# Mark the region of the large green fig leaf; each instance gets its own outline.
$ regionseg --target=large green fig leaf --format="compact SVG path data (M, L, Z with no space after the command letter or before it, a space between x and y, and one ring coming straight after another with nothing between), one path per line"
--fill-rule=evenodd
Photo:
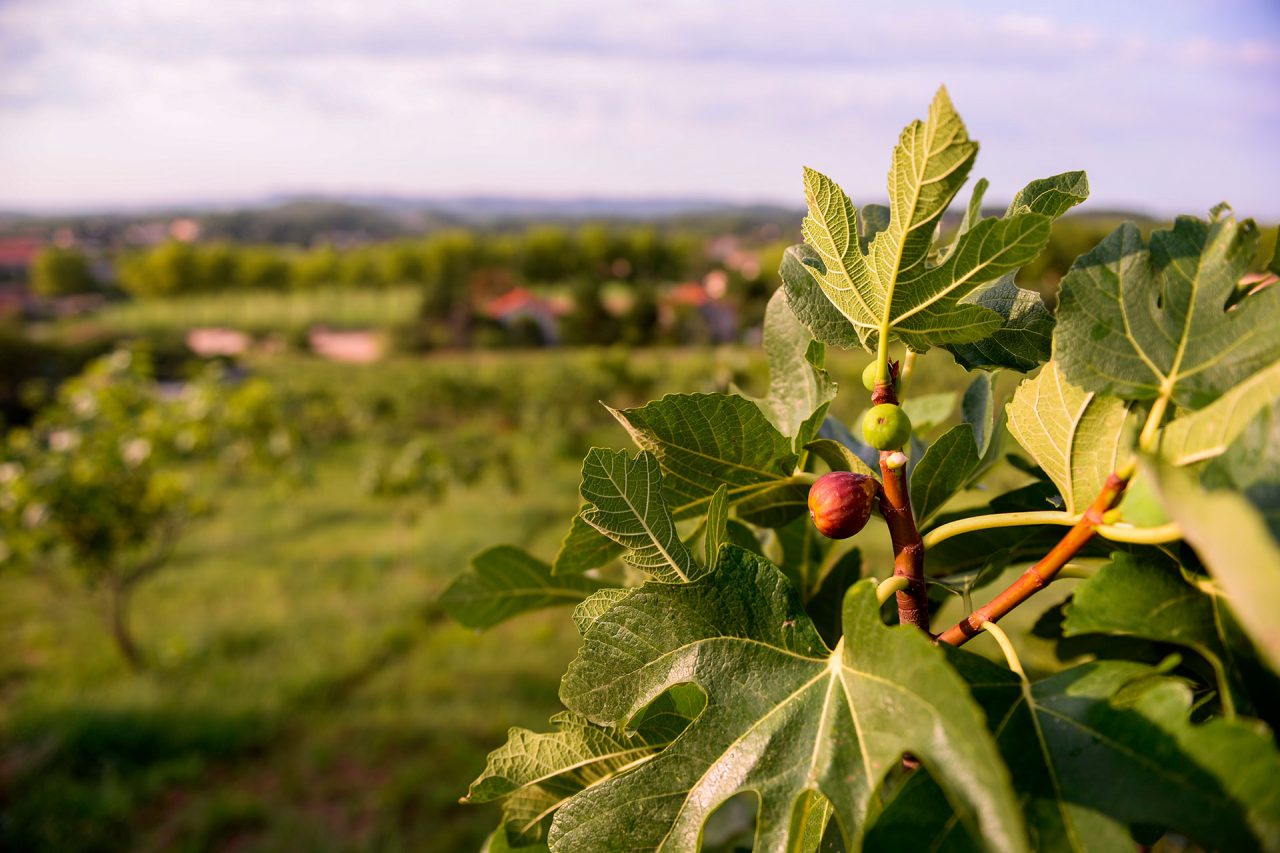
M752 791L760 798L755 850L784 850L798 838L809 793L817 791L830 800L846 840L856 850L869 819L880 781L911 752L941 780L963 817L997 851L1026 849L1015 799L981 715L960 678L948 666L941 652L917 629L884 626L872 581L855 583L844 600L844 638L833 653L823 643L786 579L766 559L726 546L716 571L690 584L648 583L589 625L582 650L562 681L561 697L569 708L600 725L622 725L674 684L694 683L707 694L707 708L676 741L643 766L581 793L559 809L550 834L551 848L562 851L697 850L704 823L716 807L741 791Z
M575 604L606 584L577 574L553 576L549 565L515 546L501 545L487 549L474 557L469 568L454 578L436 601L451 616L464 625L475 628L488 628L528 611L559 605Z
M509 730L507 743L490 754L484 771L472 784L464 801L477 803L503 799L503 829L510 840L523 846L544 839L554 811L575 794L645 763L669 744L701 710L705 700L696 688L685 686L664 694L655 701L627 731L593 724L579 715L563 711L550 719L555 732L539 733L517 727Z
M1233 303L1238 282L1256 251L1258 240L1255 224L1225 216L1211 222L1179 216L1172 229L1153 232L1148 246L1133 223L1124 224L1076 262L1062 281L1054 354L1068 380L1086 390L1134 401L1166 397L1184 408L1200 409L1241 381L1280 359L1280 288L1271 287Z
M720 484L728 484L728 504L738 506L738 516L767 527L783 524L806 510L807 486L793 476L798 461L790 438L781 434L756 405L740 396L716 394L668 395L638 408L610 411L629 432L636 444L656 457L664 473L663 491L674 518L678 520L706 514L708 503Z
M1037 376L1020 384L1007 408L1009 430L1058 487L1069 513L1082 513L1099 493L1109 473L1129 457L1129 431L1135 427L1132 406L1118 399L1086 391L1069 383L1054 360L1048 363Z
M1063 635L1069 637L1092 633L1127 635L1181 646L1195 652L1209 664L1213 671L1225 706L1249 705L1233 663L1232 645L1226 633L1224 606L1219 598L1204 592L1184 580L1176 566L1154 556L1114 553L1110 562L1075 590L1063 624Z
M1030 685L1006 669L968 655L962 666L994 729L1017 786L1027 798L1025 809L1037 852L1134 850L1128 826L1138 824L1171 829L1216 850L1275 850L1280 843L1280 756L1269 732L1256 721L1217 719L1199 725L1190 722L1191 691L1182 683L1161 677L1144 664L1097 660ZM979 849L958 821L944 817L935 806L940 800L929 779L909 782L869 840L869 849Z
M679 536L662 494L662 476L657 461L648 452L640 452L633 461L625 451L593 448L584 459L580 492L586 505L581 514L585 522L623 547L625 561L659 579L671 582L686 581L700 572L700 568Z
M942 88L935 98L924 121L913 121L903 132L893 154L889 177L890 210L887 221L859 222L859 212L835 182L814 170L805 169L805 185L809 214L802 227L810 251L793 250L781 269L788 286L787 296L801 321L809 324L821 341L850 335L831 331L831 318L823 309L797 303L814 294L797 279L803 273L810 275L852 328L852 336L867 348L875 347L882 330L919 352L936 345L964 343L985 339L1008 325L1011 317L966 298L978 287L1013 271L1035 257L1047 243L1052 219L1063 211L1062 201L1084 185L1081 173L1060 176L1024 190L1006 217L984 219L972 208L958 237L936 264L928 263L935 227L967 176L978 150Z

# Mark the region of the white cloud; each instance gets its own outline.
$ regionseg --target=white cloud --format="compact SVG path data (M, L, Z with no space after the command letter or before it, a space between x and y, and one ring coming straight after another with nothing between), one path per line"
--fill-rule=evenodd
M1264 141L1280 130L1280 111L1272 95L1280 66L1275 40L1262 31L1244 40L1203 32L1168 33L1070 17L1070 7L1028 14L1015 5L983 14L937 2L907 13L828 0L801 6L756 0L602 5L584 0L532 4L463 0L408 6L372 0L314 2L45 0L0 5L0 205L251 196L277 190L727 195L795 200L800 163L826 168L858 195L881 194L889 146L903 122L920 113L937 84L945 80L984 150L977 167L1006 195L1039 172L1088 167L1100 201L1186 207L1229 194L1242 211L1277 213L1280 197Z

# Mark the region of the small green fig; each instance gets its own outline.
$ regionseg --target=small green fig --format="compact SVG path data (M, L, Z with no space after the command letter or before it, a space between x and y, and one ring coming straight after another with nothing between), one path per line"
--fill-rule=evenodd
M874 391L876 382L877 369L878 365L876 361L872 361L865 368L862 375L862 382L867 391Z
M808 498L808 505L811 518L818 531L829 539L844 539L854 536L866 525L871 513L878 486L874 478L858 473L836 471L823 475L811 487Z
M1155 527L1168 524L1170 520L1152 489L1148 478L1138 477L1129 483L1119 508L1122 521L1138 527Z
M889 403L884 403L872 407L863 418L862 427L864 440L874 448L884 451L901 449L910 438L912 431L911 423L905 411L899 406Z
M867 391L874 391L876 386L876 379L878 362L873 361L865 367L862 376L862 382ZM899 387L896 378L893 384L895 391Z

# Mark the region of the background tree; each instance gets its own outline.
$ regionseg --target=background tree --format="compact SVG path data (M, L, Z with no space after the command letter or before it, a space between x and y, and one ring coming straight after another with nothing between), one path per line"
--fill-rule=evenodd
M36 256L31 273L31 289L38 295L48 297L66 296L96 290L98 285L92 272L87 257L80 250L47 246Z

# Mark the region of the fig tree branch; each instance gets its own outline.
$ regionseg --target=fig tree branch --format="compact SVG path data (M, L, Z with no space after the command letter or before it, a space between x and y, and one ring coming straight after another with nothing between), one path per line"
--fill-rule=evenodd
M1049 584L1055 576L1095 534L1103 523L1104 515L1119 503L1132 473L1128 471L1110 474L1098 496L1081 517L1054 547L1039 561L986 605L972 612L954 626L940 633L936 638L938 642L959 646L976 636L987 622L995 622Z

